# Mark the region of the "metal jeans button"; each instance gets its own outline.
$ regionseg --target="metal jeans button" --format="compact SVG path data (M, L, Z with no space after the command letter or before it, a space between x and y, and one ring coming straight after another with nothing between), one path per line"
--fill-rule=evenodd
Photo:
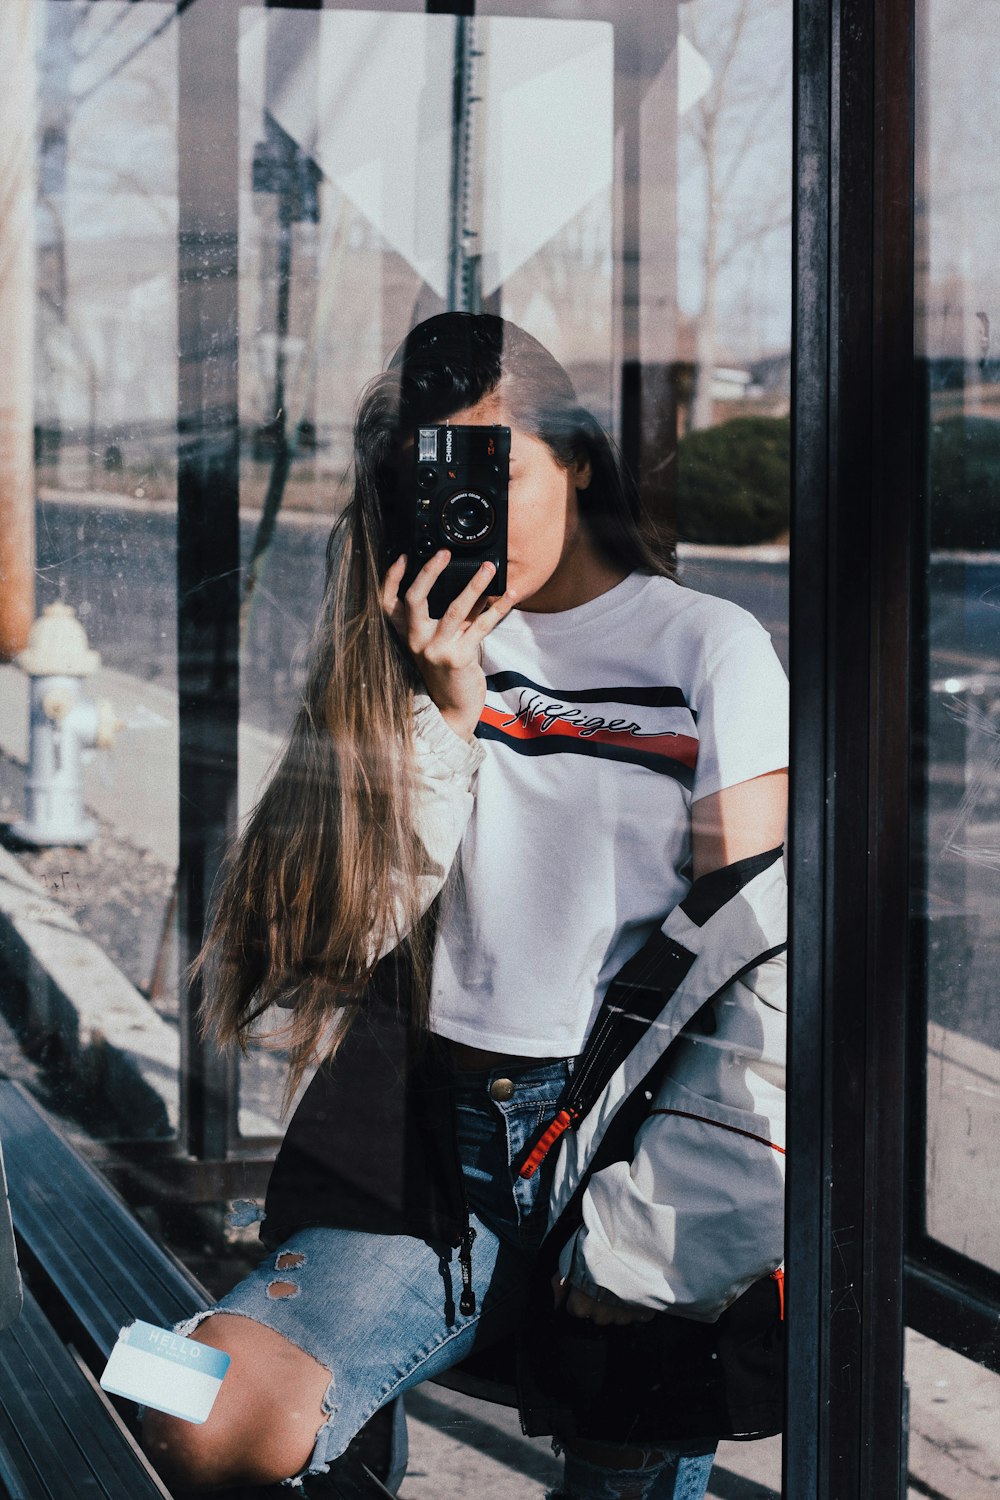
M494 1080L489 1089L490 1097L497 1102L507 1102L515 1095L515 1084L510 1078L502 1077Z

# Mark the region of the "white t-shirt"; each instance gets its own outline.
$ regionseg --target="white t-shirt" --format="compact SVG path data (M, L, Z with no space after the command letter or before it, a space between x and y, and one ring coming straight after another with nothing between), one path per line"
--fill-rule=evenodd
M476 736L484 750L474 802L443 897L432 982L431 1027L445 1037L481 1048L537 1057L580 1053L610 980L686 893L690 883L690 813L693 800L787 765L787 683L766 631L742 608L659 577L633 573L617 586L577 608L555 613L512 612L483 643L488 695Z

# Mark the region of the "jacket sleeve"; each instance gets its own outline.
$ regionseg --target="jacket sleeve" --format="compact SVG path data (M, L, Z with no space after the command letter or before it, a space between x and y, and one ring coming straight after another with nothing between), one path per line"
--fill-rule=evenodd
M416 828L427 854L427 864L418 884L419 910L424 913L443 887L474 806L473 781L486 752L477 739L468 744L451 730L428 694L419 693L414 696L413 738L416 774L415 813ZM405 893L400 882L395 895L395 931L372 961L383 958L405 934Z
M564 1249L559 1269L575 1285L602 1301L622 1301L710 1322L755 1281L780 1266L783 1257L785 957L771 957L735 980L697 1013L670 1048L671 1066L638 1133L633 1160L615 1162L594 1174L583 1197L583 1224Z

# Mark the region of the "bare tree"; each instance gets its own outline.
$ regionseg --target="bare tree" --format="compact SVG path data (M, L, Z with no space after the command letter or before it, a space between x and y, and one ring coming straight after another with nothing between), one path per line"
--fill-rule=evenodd
M694 224L681 222L681 234L695 237L704 280L701 305L695 317L695 385L690 426L707 427L713 422L712 382L717 353L720 285L741 258L758 259L751 253L791 224L790 159L791 7L788 0L698 0L683 10L685 36L712 67L712 82L703 97L682 117L680 128L682 188L687 195L701 186L700 237Z
M166 249L176 230L170 203L169 161L149 150L149 137L137 142L134 133L125 132L130 148L109 147L105 117L87 109L99 86L113 89L126 64L130 64L128 119L141 118L148 133L170 124L174 110L170 69L140 55L165 29L161 20L151 29L129 6L115 10L102 28L91 7L49 6L44 14L45 36L40 53L39 226L37 294L41 378L38 395L41 416L58 435L62 427L64 397L69 386L88 409L84 427L89 483L95 485L98 465L98 413L114 394L126 389L133 371L122 367L122 329L128 316L124 288L130 267L124 246L100 265L99 288L71 286L71 261L81 273L80 247L73 244L81 216L67 184L67 174L108 203L122 203L121 232L124 237L135 223L135 205L141 205L144 233L163 236ZM76 75L83 69L83 87Z

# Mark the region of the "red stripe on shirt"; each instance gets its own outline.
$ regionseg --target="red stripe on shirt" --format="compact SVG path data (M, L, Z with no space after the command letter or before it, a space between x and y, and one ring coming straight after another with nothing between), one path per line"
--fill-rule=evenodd
M638 735L627 731L591 730L560 718L549 720L549 727L544 730L535 715L528 723L508 710L498 710L486 705L480 719L510 738L523 740L559 737L640 751L677 762L693 770L697 762L699 741L692 737L678 734Z

